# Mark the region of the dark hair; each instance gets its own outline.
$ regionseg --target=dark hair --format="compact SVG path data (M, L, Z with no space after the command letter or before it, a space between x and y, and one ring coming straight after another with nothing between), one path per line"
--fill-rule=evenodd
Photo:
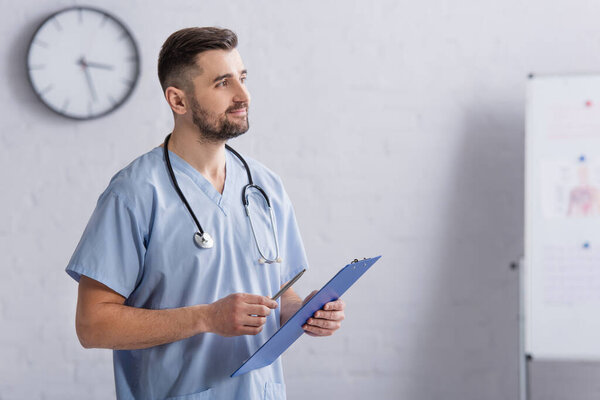
M237 36L232 30L213 27L194 27L179 30L170 35L164 43L161 49L158 60L158 73L159 79L163 92L170 86L176 87L189 93L192 89L191 80L197 74L202 72L196 63L196 56L204 51L216 49L230 50L236 48L237 44Z

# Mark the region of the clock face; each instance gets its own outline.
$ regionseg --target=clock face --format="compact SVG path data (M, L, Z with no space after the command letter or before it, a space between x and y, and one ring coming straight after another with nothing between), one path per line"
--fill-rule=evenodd
M38 97L52 110L64 116L76 119L89 119L104 115L118 108L128 97L135 87L139 74L139 55L134 39L124 25L106 12L86 7L74 7L57 12L44 21L34 35L29 47L27 64L30 82Z

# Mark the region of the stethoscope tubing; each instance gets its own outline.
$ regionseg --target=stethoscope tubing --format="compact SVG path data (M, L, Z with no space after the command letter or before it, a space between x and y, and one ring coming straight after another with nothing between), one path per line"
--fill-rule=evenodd
M186 198L182 192L178 184L171 165L170 158L168 152L168 143L170 139L171 133L165 138L164 145L164 154L167 167L171 180L177 193L184 204L188 210L198 228L198 232L202 235L205 233L201 226Z
M268 264L275 263L281 263L282 259L279 255L279 245L277 237L275 221L274 215L270 200L265 191L258 185L254 184L249 166L243 157L226 143L225 148L235 155L242 163L246 171L249 183L242 188L242 203L248 218L257 249L260 255L259 262ZM269 259L262 251L259 245L254 226L249 210L249 196L246 191L249 189L255 189L260 192L266 203L269 213L272 234L275 245L276 253L275 258ZM165 161L170 178L177 193L192 217L198 229L194 236L195 241L201 248L209 248L213 247L213 240L202 228L196 216L179 186L170 161L168 146L171 134L166 136L163 147Z

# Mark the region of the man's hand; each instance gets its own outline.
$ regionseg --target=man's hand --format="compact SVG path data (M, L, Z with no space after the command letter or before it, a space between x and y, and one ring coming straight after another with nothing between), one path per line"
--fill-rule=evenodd
M313 317L309 318L303 326L304 332L311 336L330 336L341 327L341 323L345 317L344 311L345 307L344 301L340 299L327 303L319 310L314 313ZM312 298L318 291L314 290L310 295L306 297L302 304L304 304Z
M262 331L262 328L266 321L266 317L271 314L271 309L277 308L278 303L264 296L242 293L236 293L223 298L209 305L209 319L208 323L210 331L226 337L244 335L255 335Z

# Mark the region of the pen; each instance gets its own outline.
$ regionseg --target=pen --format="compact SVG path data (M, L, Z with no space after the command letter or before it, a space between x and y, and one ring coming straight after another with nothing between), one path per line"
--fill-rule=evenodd
M272 297L272 300L276 300L296 282L303 274L306 270L307 269L304 269L299 273L282 288Z

